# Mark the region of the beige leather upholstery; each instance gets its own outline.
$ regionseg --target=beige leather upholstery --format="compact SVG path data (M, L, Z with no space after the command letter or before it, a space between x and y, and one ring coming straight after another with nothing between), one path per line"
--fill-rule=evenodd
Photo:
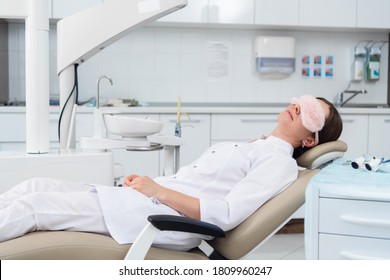
M124 259L131 245L120 245L115 240L108 236L93 233L79 232L57 231L50 232L45 231L41 232L33 232L26 235L6 242L0 243L0 259L5 260L16 260L20 259L29 260L120 260ZM152 259L156 260L163 259L180 259L184 260L189 259L208 259L200 250L195 250L191 252L183 252L161 249L152 247L149 251L146 259Z
M131 245L118 245L111 237L92 233L56 231L58 232L34 232L12 240L0 243L0 259L38 259L42 260L53 259L59 259L63 260L70 259L123 259ZM238 259L244 256L274 232L304 203L306 186L310 180L319 170L315 169L306 169L301 171L297 180L289 187L266 203L238 227L228 232L225 238L218 238L208 243L227 259ZM346 152L347 146L343 141L335 141L330 143L322 144L308 151L297 160L300 166L310 168L313 162L321 155L336 151ZM151 247L145 259L183 259L206 259L209 258L198 249L188 252L182 252Z

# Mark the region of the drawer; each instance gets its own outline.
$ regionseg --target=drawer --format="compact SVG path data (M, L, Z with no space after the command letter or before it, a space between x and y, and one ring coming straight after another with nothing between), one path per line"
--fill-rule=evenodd
M237 115L219 114L213 114L211 122L211 140L244 140L242 141L252 140L261 137L262 135L266 135L270 134L277 124L277 114L241 114Z
M26 142L26 117L25 113L2 113L0 116L0 127L1 131L0 136L0 142Z
M320 223L319 230L322 233L332 233L366 237L389 238L390 240L390 202L385 202L367 201L355 200L339 199L321 198L319 201L319 219Z
M350 259L360 260L379 259L390 259L390 240L347 236L326 234L319 234L319 259L327 260Z

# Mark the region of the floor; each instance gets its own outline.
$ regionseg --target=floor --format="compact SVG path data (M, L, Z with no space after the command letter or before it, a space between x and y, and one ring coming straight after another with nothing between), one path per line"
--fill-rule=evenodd
M289 234L277 234L273 236L263 245L247 255L242 259L253 260L305 260L304 233L297 233L293 234L291 233Z

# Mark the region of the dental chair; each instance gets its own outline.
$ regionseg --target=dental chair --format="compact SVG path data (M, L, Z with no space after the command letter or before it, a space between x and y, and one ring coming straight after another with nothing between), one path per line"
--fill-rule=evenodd
M213 240L207 242L213 252L209 254L204 253L201 249L195 248L187 252L178 251L146 246L140 252L135 252L135 257L132 255L135 247L142 247L138 241L142 236L135 241L132 249L132 244L119 245L115 240L108 236L93 233L61 231L39 232L32 232L21 237L0 243L0 259L4 260L19 259L25 260L30 259L44 260L55 259L61 260L100 259L107 260L136 259L146 253L145 259L164 260L196 260L219 259L239 259L246 255L254 249L264 243L289 221L294 212L303 205L305 198L305 189L312 177L325 165L335 159L343 156L348 146L340 140L319 145L309 150L296 160L301 168L297 180L290 186L275 196L264 204L241 224L235 228L225 233L216 226L202 222L176 216L171 218L164 216L151 216L148 220L156 227L154 231L163 230L177 230L182 231L186 230L216 236ZM184 219L184 225L177 219Z

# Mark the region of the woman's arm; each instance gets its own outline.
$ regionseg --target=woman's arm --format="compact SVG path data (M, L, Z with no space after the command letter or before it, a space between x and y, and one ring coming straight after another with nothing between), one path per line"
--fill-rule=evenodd
M148 177L147 176L129 175L124 180L124 186L130 187L143 194L149 197L154 197L164 204L179 212L188 217L195 219L200 220L200 206L199 199L164 187L158 184Z

